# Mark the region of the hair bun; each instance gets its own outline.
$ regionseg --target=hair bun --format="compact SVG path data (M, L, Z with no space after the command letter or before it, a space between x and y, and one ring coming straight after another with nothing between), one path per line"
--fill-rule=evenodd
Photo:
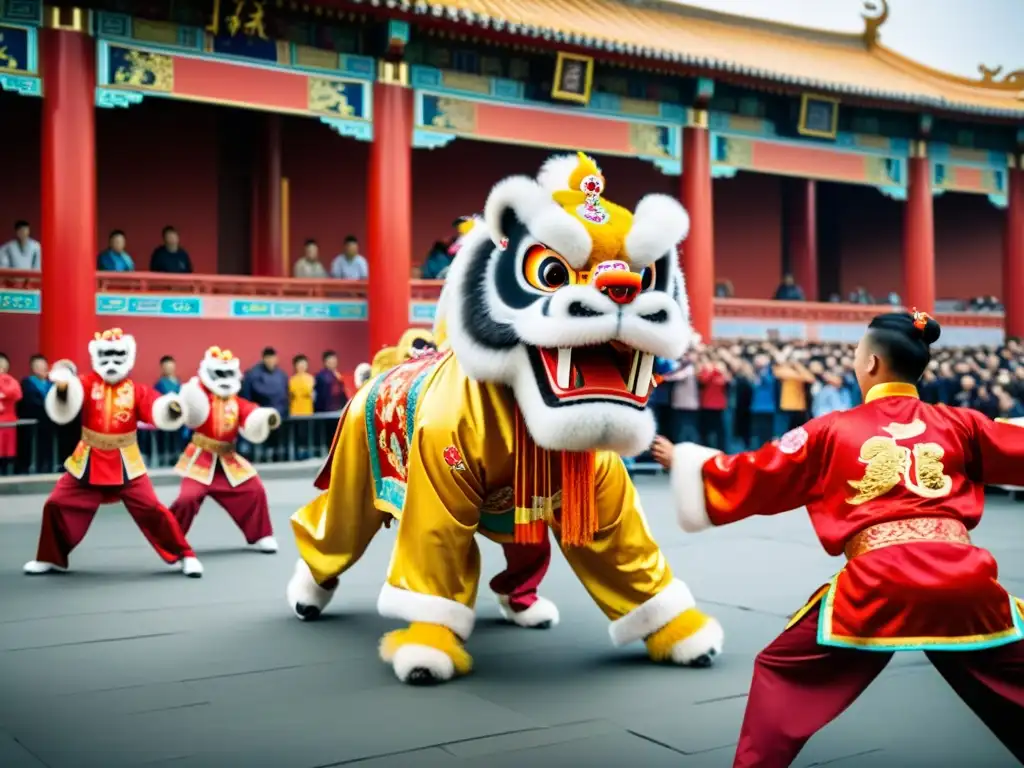
M930 345L938 341L941 335L941 327L937 321L930 317L927 317L925 326L920 332L925 343Z

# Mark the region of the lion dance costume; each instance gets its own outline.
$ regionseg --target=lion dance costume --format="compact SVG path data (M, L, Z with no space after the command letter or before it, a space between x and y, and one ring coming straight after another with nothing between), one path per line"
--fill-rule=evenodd
M183 478L178 497L170 507L184 531L188 532L204 500L209 496L224 508L241 530L248 544L261 552L274 553L278 547L273 535L266 491L253 466L236 451L236 439L240 435L253 444L263 443L281 422L280 415L272 408L261 407L237 396L242 384L240 361L228 350L212 347L207 350L198 370L198 375L181 388L181 397L187 408L186 426L194 430L191 441L179 459L174 470Z
M356 393L338 427L324 503L302 509L291 519L301 557L287 591L295 612L323 610L336 590L339 576L357 561L388 516L398 519L397 542L377 607L381 615L410 623L383 638L380 651L400 680L411 683L438 682L469 671L473 663L463 645L473 632L480 563L476 532L498 541L538 545L552 528L575 574L610 621L610 635L617 646L644 639L652 659L705 666L722 647L721 625L698 610L689 588L675 577L646 525L638 496L618 453L638 453L649 446L656 430L647 405L655 356L678 358L688 345L690 331L676 249L688 230L688 216L676 200L659 194L642 199L633 213L602 198L605 181L592 159L582 155L552 158L535 178L516 176L496 184L487 201L483 221L468 234L446 280L445 320L450 349L411 360L376 379Z
M160 557L169 564L179 564L186 576L200 577L203 570L172 513L160 503L154 491L137 442L138 422L148 423L164 431L178 431L184 422L185 409L178 395L161 395L128 377L137 358L135 338L115 329L96 334L88 346L93 371L79 377L70 363L56 362L49 376L54 385L45 398L46 415L57 425L69 424L81 411L82 421L81 440L64 465L66 470L45 502L37 557L23 567L28 575L67 570L70 552L81 542L101 504L121 501Z
M538 594L539 587L550 565L551 547L548 537L544 536L540 542L528 544L511 541L500 542L506 561L506 568L492 579L489 586L497 598L499 609L504 619L519 627L545 629L558 625L560 616L556 604ZM439 347L448 348L443 311L439 302L434 331L412 328L404 332L397 346L384 348L375 355L372 365L366 368L366 379L356 384L360 387L369 380L397 366L425 355L436 353ZM302 618L308 618L309 610ZM320 484L327 488L322 480Z

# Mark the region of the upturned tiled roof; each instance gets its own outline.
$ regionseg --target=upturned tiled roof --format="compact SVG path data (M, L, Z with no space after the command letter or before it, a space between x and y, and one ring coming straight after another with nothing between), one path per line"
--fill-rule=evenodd
M879 44L879 28L889 15L884 0L875 15L866 14L863 34L841 34L752 19L654 0L349 0L357 4L425 16L522 37L559 42L575 47L611 52L770 81L823 92L911 104L923 108L1014 118L1024 116L1024 69L1005 75L991 70L975 81L944 73L912 61Z

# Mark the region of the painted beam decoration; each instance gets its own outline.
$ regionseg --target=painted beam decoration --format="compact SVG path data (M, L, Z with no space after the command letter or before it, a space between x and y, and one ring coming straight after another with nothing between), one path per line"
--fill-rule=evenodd
M266 38L262 15L264 2L233 2L205 28L186 27L168 22L143 21L124 15L97 11L95 22L98 61L96 104L108 108L130 107L148 97L162 97L316 117L342 135L365 141L372 141L372 84L376 75L375 61L370 57L346 55Z
M825 142L786 138L778 135L772 122L766 119L711 112L709 120L712 133L712 165L715 176L728 176L739 170L874 186L883 189L906 189L906 160L909 153L909 143L902 140L838 132L833 141Z
M10 24L0 20L0 90L27 96L43 96L42 81L39 74L38 33L35 26Z
M934 143L929 145L929 154L932 160L933 178L933 188L936 193L951 192L986 195L996 207L1005 207L1007 203L1007 194L1009 158L1005 153L977 150Z
M501 143L582 150L602 154L638 157L654 164L665 173L676 175L681 172L681 132L685 110L677 105L629 99L598 93L591 94L588 107L562 108L525 99L524 84L518 81L469 74L415 65L410 71L410 86L415 89L415 110L414 147L430 149L447 145L458 137Z

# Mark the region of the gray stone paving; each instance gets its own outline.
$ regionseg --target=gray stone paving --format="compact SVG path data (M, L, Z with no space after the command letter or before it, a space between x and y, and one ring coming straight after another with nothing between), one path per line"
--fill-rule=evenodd
M728 767L738 730L754 654L784 627L785 619L839 565L820 552L804 514L762 520L693 537L675 529L665 479L639 480L650 522L678 573L726 627L726 652L713 670L668 669L647 663L642 646L617 651L608 643L607 624L557 554L543 591L560 605L563 624L550 631L527 631L502 625L486 591L481 592L480 623L469 645L477 666L472 676L440 688L403 688L376 656L377 638L393 625L375 615L375 600L388 560L394 531L383 531L364 559L346 578L326 620L306 626L291 617L282 594L295 557L286 516L311 495L308 481L275 480L268 483L283 552L273 557L240 550L240 538L225 515L213 505L203 510L190 538L206 564L206 578L197 581L166 571L122 510L106 507L75 557L73 574L38 578L23 577L19 567L33 555L42 496L0 496L0 768L118 768L141 765L179 768L305 768L357 764L362 768L502 768L516 766ZM951 692L921 656L908 654L899 658L852 709L808 744L796 766L1014 766L1013 760ZM1008 588L1024 593L1024 505L994 500L976 540L996 552ZM500 567L500 549L483 541L485 579ZM161 497L169 501L175 489L160 488Z

